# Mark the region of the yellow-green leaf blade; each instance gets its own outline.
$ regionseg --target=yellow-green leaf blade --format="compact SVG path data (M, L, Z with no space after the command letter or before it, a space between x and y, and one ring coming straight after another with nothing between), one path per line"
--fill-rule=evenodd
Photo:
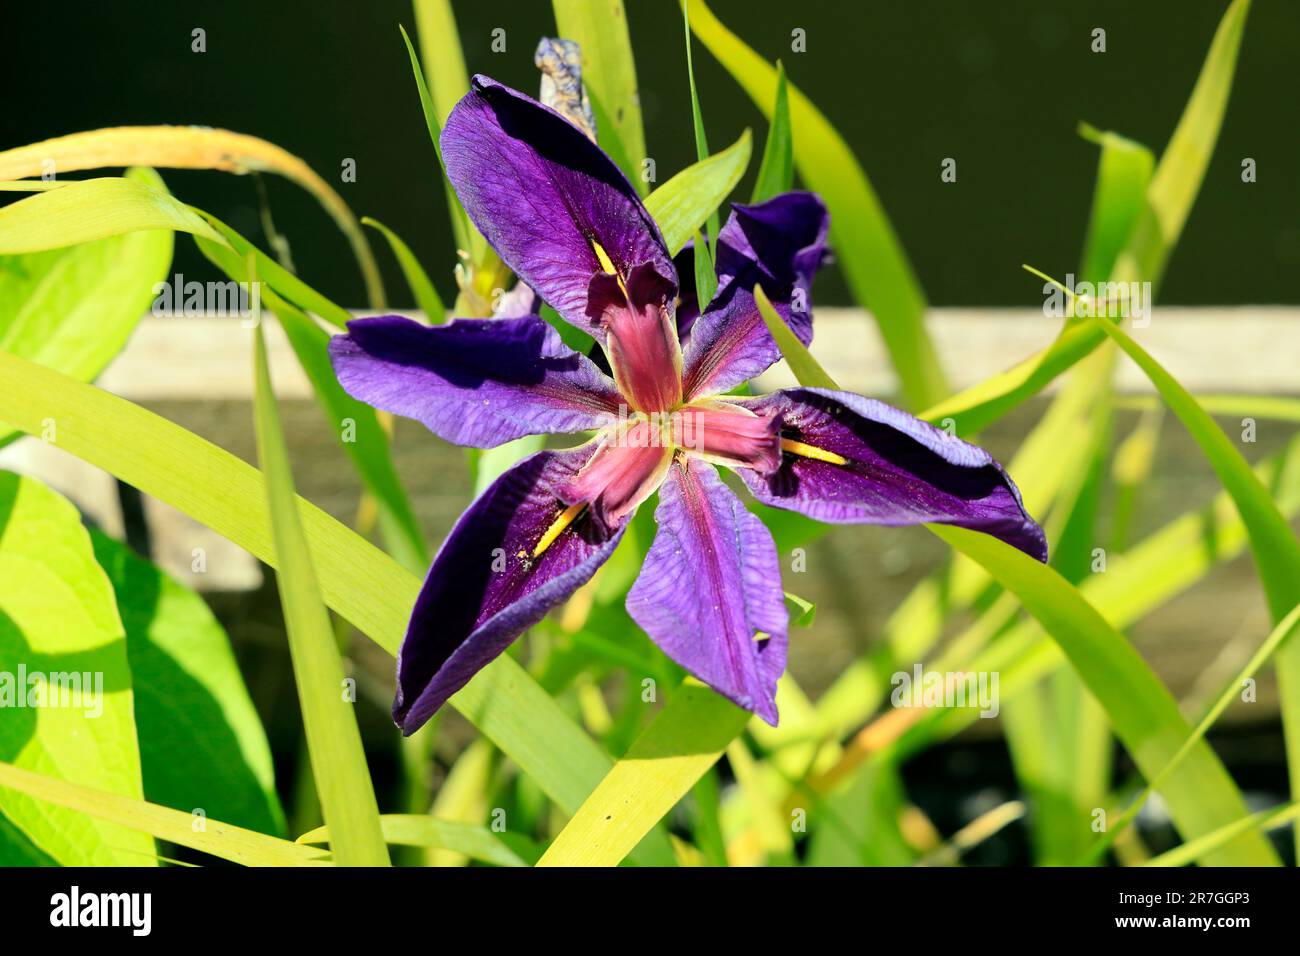
M743 730L751 715L700 684L689 682L681 686L657 716L574 815L540 859L538 866L613 866L618 864L719 758L729 743Z
M0 209L0 254L36 252L97 240L138 230L164 229L191 233L213 239L219 238L205 221L167 193L134 179L120 178L102 178L82 181L57 189L35 194Z
M508 867L521 867L529 865L502 837L483 826L455 820L442 819L426 814L386 814L379 817L387 844L448 850L481 862ZM322 826L298 838L298 844L317 844L330 842L329 826Z
M763 320L795 377L803 386L838 390L838 385L820 365L775 310L761 287L756 285L752 291Z
M650 194L644 204L659 225L671 254L676 255L707 220L710 213L723 202L744 174L751 155L751 134L747 129L732 146L678 173Z
M206 818L203 828L196 827L194 815L114 793L72 783L0 762L0 788L46 803L69 809L81 814L246 866L288 866L319 865L327 862L323 851ZM131 860L131 865L148 865L151 852Z
M95 560L90 539L73 504L33 478L0 471L0 661L0 754L20 768L65 780L76 780L125 797L140 798L143 793L131 672L124 633L111 584ZM43 851L67 866L149 865L154 849L151 841L108 822L87 819L25 796L2 794L0 811Z
M286 448L273 393L260 321L255 328L255 417L259 459L265 471L267 504L277 562L277 580L311 763L324 817L333 828L335 859L343 866L387 866L389 861L378 818L378 810L353 706L355 696L347 693L343 667L326 609L321 599L307 541L301 525Z

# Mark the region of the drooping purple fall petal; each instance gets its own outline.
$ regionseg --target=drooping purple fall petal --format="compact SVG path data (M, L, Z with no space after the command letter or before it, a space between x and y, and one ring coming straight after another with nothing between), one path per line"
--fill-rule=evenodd
M824 522L902 525L930 522L951 524L991 534L1044 562L1048 551L1043 531L1025 511L1018 490L1001 466L985 451L892 407L851 393L796 387L756 398L733 399L748 408L780 414L782 443L804 445L802 454L787 450L778 469L765 476L744 468L737 470L751 491L765 504L797 511Z
M567 510L557 490L591 458L592 446L562 452L542 451L524 460L495 481L459 519L434 560L418 598L398 658L398 687L393 709L394 719L407 735L418 729L446 700L512 643L515 638L585 583L614 550L626 525L608 529L582 513L537 555L535 551Z
M768 530L722 482L712 464L686 458L675 462L660 490L660 501L655 513L658 530L640 574L627 596L626 607L633 619L675 662L741 707L754 711L771 725L777 722L775 690L786 661L788 615L784 604L777 550Z
M501 319L460 319L432 328L397 315L351 321L347 334L331 339L330 352L336 375L349 394L373 406L420 421L439 436L454 443L489 448L528 434L567 433L598 428L616 421L621 400L614 385L589 359L567 348L553 328L539 318Z
M752 297L753 286L760 285L778 313L804 345L812 340L811 279L826 257L829 216L821 199L811 192L789 192L755 206L736 206L720 233L717 248L718 292L703 314L690 326L689 339L684 349L685 391L688 398L721 393L761 373L781 357Z
M469 93L452 109L439 140L447 174L471 220L509 267L570 323L599 336L585 312L590 279L605 271L596 247L601 248L619 275L628 276L639 265L646 264L675 286L677 277L659 229L629 182L613 161L568 120L527 96L483 76L474 76Z

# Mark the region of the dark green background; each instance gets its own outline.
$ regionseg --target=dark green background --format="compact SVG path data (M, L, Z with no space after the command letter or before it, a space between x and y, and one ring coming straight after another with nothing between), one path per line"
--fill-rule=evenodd
M1077 263L1095 168L1095 149L1074 133L1079 120L1119 131L1161 150L1179 116L1225 4L1222 0L797 0L714 0L714 11L764 56L785 59L790 75L835 122L867 170L933 303L955 305L1031 305L1040 289L1018 270L1024 260L1061 275ZM433 159L397 23L414 26L408 2L314 3L225 0L221 2L10 4L5 13L7 94L0 146L14 146L69 132L118 124L189 123L224 127L265 137L305 159L337 187L358 214L374 215L408 240L448 299L453 250ZM1163 299L1175 303L1300 303L1300 134L1296 125L1300 2L1256 0L1248 22L1234 92L1214 161L1169 273ZM650 149L662 181L694 158L680 16L676 0L627 0ZM469 68L534 92L532 53L539 35L554 32L549 2L455 2ZM274 177L267 183L272 211L304 277L346 305L363 305L363 289L344 240L308 195ZM697 75L712 146L722 147L751 125L762 142L763 118L706 50L696 44ZM261 240L255 182L214 173L170 172L172 190ZM401 306L410 298L386 249L378 249L392 299ZM178 243L178 268L196 277L209 271L186 240ZM848 302L838 274L819 283L820 302ZM950 155L958 160L958 183L940 183L939 162ZM357 183L338 182L342 157L357 159ZM496 26L507 30L507 53L492 54L489 35ZM1241 158L1258 161L1258 183L1240 182ZM207 30L207 53L189 52L193 27ZM1107 53L1090 52L1091 30L1107 29ZM807 30L807 53L790 52L790 32Z

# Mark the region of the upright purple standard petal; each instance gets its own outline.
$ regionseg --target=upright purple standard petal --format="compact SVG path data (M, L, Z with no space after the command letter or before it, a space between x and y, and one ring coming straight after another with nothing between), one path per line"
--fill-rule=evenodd
M592 454L591 445L564 452L540 451L505 473L482 494L460 518L437 554L418 598L398 658L398 687L393 709L394 720L407 735L420 728L443 703L513 642L516 637L588 581L617 545L625 525L609 529L581 514L550 541L546 540L567 511L557 489L572 478Z
M722 482L712 464L686 458L675 463L661 489L657 513L658 530L641 572L628 594L626 606L633 619L675 662L738 705L752 711L774 726L777 722L775 691L786 662L788 616L784 603L777 550L769 531Z
M658 228L630 183L610 158L569 121L529 97L483 76L474 76L471 91L453 108L439 140L447 174L472 221L511 268L570 323L592 332L586 309L589 282L604 271L596 246L602 249L618 274L627 278L638 265L648 264L675 286L677 275Z
M796 387L753 399L733 399L739 405L780 416L783 453L779 468L765 475L749 469L736 469L755 496L766 504L801 512L823 522L901 525L930 522L951 524L991 534L1044 562L1048 553L1043 531L1024 509L1018 489L1000 465L979 447L960 440L893 407L851 393Z
M814 274L826 258L829 217L822 200L813 193L791 191L755 206L736 206L719 235L717 252L718 290L712 303L690 326L689 339L684 347L685 389L688 398L721 393L761 373L780 358L780 352L765 325L752 296L753 287L760 284L776 310L804 345L812 340L811 287Z
M589 359L567 348L553 328L537 317L510 319L458 319L446 325L428 327L397 315L350 321L347 334L331 339L330 352L337 378L350 395L373 406L420 421L445 440L486 449L529 434L574 432L598 428L616 421L621 400L613 384Z

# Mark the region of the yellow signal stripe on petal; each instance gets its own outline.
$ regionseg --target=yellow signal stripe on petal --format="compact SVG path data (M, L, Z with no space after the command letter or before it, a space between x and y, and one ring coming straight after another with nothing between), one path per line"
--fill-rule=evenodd
M615 276L619 286L625 297L629 299L629 294L622 275L618 272L607 252L599 243L593 239L589 241L603 271L607 274Z
M604 272L611 275L618 274L610 257L601 245L594 240L591 240L591 245Z
M783 451L804 457L825 462L836 465L846 465L848 460L837 454L792 439L782 438L780 444Z
M581 513L586 507L586 503L579 503L568 507L559 515L539 540L532 553L533 559L541 556L556 540L563 532Z

